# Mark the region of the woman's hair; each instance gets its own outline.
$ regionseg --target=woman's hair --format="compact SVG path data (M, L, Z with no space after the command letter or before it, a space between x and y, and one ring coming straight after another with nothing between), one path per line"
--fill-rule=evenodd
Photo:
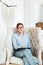
M21 23L17 23L16 27L17 29L19 25L22 25L23 27L25 26Z

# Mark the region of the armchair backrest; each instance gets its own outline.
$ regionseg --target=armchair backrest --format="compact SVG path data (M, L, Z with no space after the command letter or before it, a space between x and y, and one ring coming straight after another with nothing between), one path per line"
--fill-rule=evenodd
M36 51L37 53L39 48L39 44L38 33L38 28L24 28L25 32L28 32L26 33L30 34L31 41L32 47L32 49L33 55L37 56L37 55ZM5 41L6 41L5 46L6 47L8 48L12 56L12 49L13 51L12 44L12 36L15 31L16 33L16 28L9 28L9 30L7 38ZM34 51L33 52L33 50L34 50Z
M33 55L37 57L38 55L38 51L40 46L39 43L40 43L39 40L39 28L35 27L36 28L31 28L30 27L29 32L31 39L32 47L32 51Z

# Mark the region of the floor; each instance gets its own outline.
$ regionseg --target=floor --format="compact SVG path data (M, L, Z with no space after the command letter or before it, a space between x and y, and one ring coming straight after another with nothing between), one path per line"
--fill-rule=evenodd
M8 64L11 65L19 65L17 64ZM0 64L1 65L6 65L4 64Z

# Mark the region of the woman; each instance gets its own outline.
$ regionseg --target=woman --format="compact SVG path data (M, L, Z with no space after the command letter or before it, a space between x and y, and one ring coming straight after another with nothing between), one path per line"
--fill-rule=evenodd
M13 44L14 51L15 51L14 55L23 59L24 65L38 65L39 63L39 61L35 58L33 56L31 52L31 47L30 36L26 33L24 31L24 25L22 23L18 23L16 27L17 31L17 33L14 33L13 36L12 40Z

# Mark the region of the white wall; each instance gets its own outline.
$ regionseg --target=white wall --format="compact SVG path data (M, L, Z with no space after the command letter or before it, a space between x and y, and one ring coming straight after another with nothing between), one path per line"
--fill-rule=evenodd
M22 22L23 24L24 18L24 9L23 11L24 2L23 1L25 0L1 0L4 2L8 4L9 5L17 5L17 7L15 7L15 11L14 20L13 26L15 27L18 22Z
M43 21L43 5L40 5L39 10L40 8L39 15L39 19L42 23Z
M18 0L20 1L16 0L18 1L15 0L17 5L17 7L15 9L15 15L13 27L14 25L15 27L18 22L22 22L23 24L24 19L24 15L23 4L24 6L23 0Z
M14 1L10 0L3 0L3 2L7 3L9 5L17 5L17 7L15 7L15 12L14 10L15 14L14 17L14 22L12 26L14 26L15 27L18 22L22 22L22 24L24 20L24 16L23 5L23 0L12 0ZM1 7L2 4L0 2L0 40L4 40L6 38L7 32L7 28L4 22L2 14Z
M30 16L31 12L30 9L31 5L30 7L31 0L24 0L24 21L25 27L30 27Z
M1 11L1 3L0 5L0 40L4 40L6 35L6 27L2 18Z
M12 5L13 4L18 6L15 8L15 14L13 26L15 27L16 25L16 23L20 22L24 23L25 27L34 27L36 22L40 20L39 19L40 17L38 16L42 16L43 18L43 15L42 14L38 14L42 12L43 12L43 11L38 11L41 9L43 10L43 9L38 6L41 4L43 4L43 0L1 0L3 1L9 5ZM5 39L3 37L7 36L6 35L6 30L7 32L6 27L3 20L2 21L2 16L0 14L0 38L1 38ZM1 5L0 7L0 11L1 11ZM1 13L2 12L0 12L0 13Z
M12 0L14 1L10 0L1 0L8 4L17 4L17 7L15 9L15 17L13 27L15 25L16 27L16 23L21 22L23 22L26 27L30 27L31 25L31 27L35 26L36 21L39 21L39 15L40 17L39 13L40 7L39 9L39 4L43 4L43 0Z
M43 6L43 0L24 0L24 22L26 23L24 23L26 27L35 27L35 23L39 21L42 21L43 17L43 14L40 13L43 12L43 7L40 7L41 3ZM40 18L41 16L41 20Z
M31 15L30 19L32 20L30 20L31 24L30 22L31 25L29 26L34 27L36 22L41 21L40 18L40 16L42 16L43 17L42 13L41 15L40 14L42 11L42 9L40 7L41 4L43 4L43 0L31 0L31 1L30 5L31 3L30 7L31 5L31 9L30 12L31 10ZM40 13L40 11L41 11L41 12Z

